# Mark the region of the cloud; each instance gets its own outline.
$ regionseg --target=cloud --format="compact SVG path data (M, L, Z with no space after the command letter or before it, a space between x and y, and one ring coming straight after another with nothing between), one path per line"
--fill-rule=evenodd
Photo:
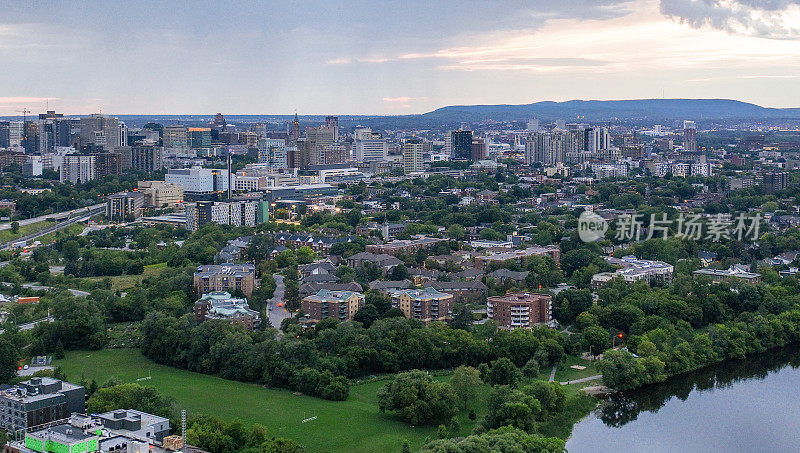
M557 57L551 58L518 56L520 57L491 57L471 59L467 59L460 61L456 64L439 66L440 69L453 70L465 70L470 71L481 70L504 71L551 71L572 68L582 68L601 67L606 65L610 62L602 60L583 58L563 57L561 58Z
M0 104L13 104L36 103L58 100L58 98L52 97L0 97Z
M752 75L748 76L744 76L741 78L748 79L791 79L800 78L800 76L794 75Z
M800 39L800 0L661 0L660 7L661 13L675 20L695 28L711 27L733 34L774 39L786 39L795 40Z

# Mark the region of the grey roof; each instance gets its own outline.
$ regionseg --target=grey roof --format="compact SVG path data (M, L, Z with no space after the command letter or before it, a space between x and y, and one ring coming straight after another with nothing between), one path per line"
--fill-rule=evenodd
M517 272L502 268L490 273L488 276L494 278L502 280L509 279L517 281L522 281L528 276L529 272L527 271Z
M431 282L430 286L440 291L447 292L448 290L452 291L465 290L480 290L484 291L488 289L486 285L479 281L456 281L454 282Z
M302 281L303 283L314 282L339 282L340 278L335 275L331 274L312 274L303 278Z
M370 289L378 290L393 289L403 289L410 288L412 285L408 279L397 281L388 281L376 280L369 283Z

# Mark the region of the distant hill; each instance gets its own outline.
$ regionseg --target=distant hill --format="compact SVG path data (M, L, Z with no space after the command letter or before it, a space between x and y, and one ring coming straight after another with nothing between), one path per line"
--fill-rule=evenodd
M501 121L526 120L533 117L545 120L575 120L582 116L586 121L620 120L653 121L690 120L757 119L800 119L800 108L779 109L762 107L754 104L728 99L642 99L640 100L611 100L607 101L587 100L574 100L562 102L549 101L517 105L488 105L448 106L420 115L426 119L444 122L462 121L471 122L487 120L491 119Z

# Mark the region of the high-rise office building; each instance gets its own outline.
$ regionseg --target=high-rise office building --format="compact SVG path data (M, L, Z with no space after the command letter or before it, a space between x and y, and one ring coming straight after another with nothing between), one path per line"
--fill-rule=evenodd
M697 151L697 147L696 136L697 131L696 126L694 121L684 121L683 127L684 145L684 151L686 152L693 153Z
M423 144L421 139L413 138L406 141L403 145L403 165L404 173L408 174L409 173L420 172L424 171L423 150Z
M337 116L327 116L325 126L332 131L333 135L333 141L338 143L339 137L339 120Z
M459 130L459 131L451 131L451 158L454 160L470 160L472 155L472 146L473 136L472 131Z
M34 154L39 153L39 124L35 121L27 120L24 125L23 147L27 154Z
M24 131L24 126L22 121L0 121L0 148L10 148L22 146L22 139Z
M199 148L207 148L211 146L212 139L211 134L211 128L191 127L187 129L189 143L189 147L196 149Z
M119 125L117 118L110 117L99 114L93 114L88 117L82 117L80 120L80 146L94 145L110 149L125 145L121 142Z
M388 144L385 139L375 138L357 138L354 143L355 151L354 156L356 161L360 162L377 161L383 161L388 159Z
M172 125L170 126L165 126L164 129L162 139L164 148L171 149L185 149L189 147L188 134L188 128L180 125Z
M305 141L301 141L298 145L300 158L298 162L294 162L299 166L296 168L307 168L313 165L321 165L326 163L325 156L325 150L327 146L333 145L333 131L325 126L317 128L306 128L306 134Z
M287 168L288 160L288 147L287 147L284 139L264 138L258 139L258 159L260 163L266 163L270 169L278 169Z
M57 113L54 111L48 111L47 113L39 115L39 132L38 136L39 144L38 148L40 153L49 153L54 151L55 147L66 147L71 145L70 140L72 121L63 118L63 114Z
M485 139L481 138L474 138L472 142L470 158L471 161L478 161L486 159L488 155L488 146Z

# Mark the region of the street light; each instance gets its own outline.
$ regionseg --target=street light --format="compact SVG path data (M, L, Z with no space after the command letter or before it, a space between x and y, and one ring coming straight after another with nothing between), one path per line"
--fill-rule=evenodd
M615 342L617 338L622 339L623 337L623 333L618 333L614 338L612 342L612 349L616 348L615 347Z

